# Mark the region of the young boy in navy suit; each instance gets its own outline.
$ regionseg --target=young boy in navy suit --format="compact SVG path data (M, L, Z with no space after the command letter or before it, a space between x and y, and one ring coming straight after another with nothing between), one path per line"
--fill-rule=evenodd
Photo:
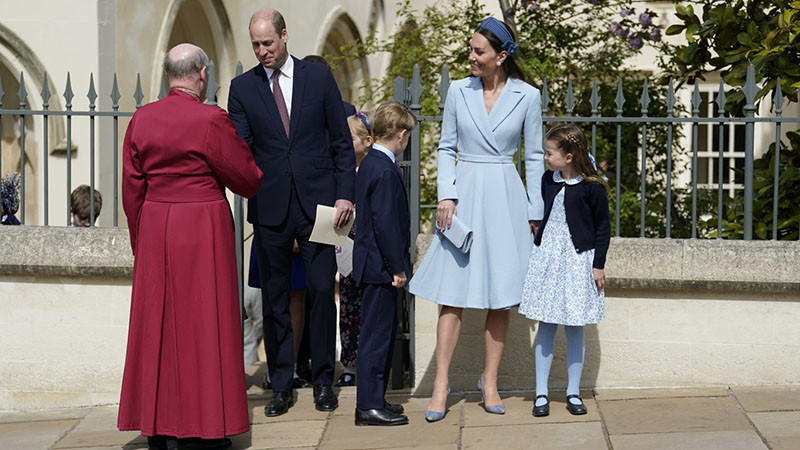
M378 107L374 114L373 123L374 144L361 163L355 182L356 218L356 234L353 253L353 276L363 287L357 371L357 401L355 415L355 425L403 425L409 423L401 405L392 405L385 401L394 341L397 328L396 308L399 288L404 287L410 274L410 219L407 197L400 168L395 161L407 146L411 131L416 125L416 118L405 105L395 102L387 102Z

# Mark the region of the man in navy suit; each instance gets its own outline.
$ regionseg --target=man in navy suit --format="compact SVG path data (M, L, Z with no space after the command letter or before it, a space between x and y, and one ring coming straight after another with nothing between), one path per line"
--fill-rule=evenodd
M353 257L353 276L363 288L361 312L357 372L357 398L355 416L355 425L405 425L409 419L404 415L402 406L389 404L385 399L397 323L396 311L398 290L404 286L410 274L410 220L407 197L400 169L395 159L407 146L411 130L416 126L416 118L406 106L396 102L388 102L378 107L374 115L372 127L375 143L360 165L356 180L355 196L358 209Z
M289 311L289 284L293 240L298 240L307 273L307 303L310 310L310 342L315 403L318 410L329 411L339 406L333 388L336 313L333 290L336 266L333 246L308 242L318 204L336 207L335 226L339 227L348 222L354 211L353 200L355 157L339 90L329 69L321 65L304 62L290 55L287 48L288 36L284 19L278 11L266 9L254 12L249 25L250 42L260 64L231 81L228 108L239 134L251 147L257 164L267 174L257 195L248 202L248 219L253 225L262 290L265 343L273 396L264 409L267 416L283 415L293 403L292 382L294 365L293 334Z

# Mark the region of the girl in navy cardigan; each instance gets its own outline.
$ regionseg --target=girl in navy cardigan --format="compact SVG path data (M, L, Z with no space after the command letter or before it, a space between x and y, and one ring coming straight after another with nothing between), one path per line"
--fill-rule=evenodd
M536 397L533 409L533 416L549 415L548 379L553 357L554 339L558 324L564 325L567 338L567 360L568 372L567 409L574 415L586 414L586 408L579 394L579 387L584 358L584 325L598 322L604 318L604 266L610 239L610 225L607 184L597 173L587 147L586 137L575 124L564 124L550 130L545 139L545 158L550 169L543 176L541 184L545 208L545 215L535 237L519 309L520 313L539 322L535 348L536 384Z

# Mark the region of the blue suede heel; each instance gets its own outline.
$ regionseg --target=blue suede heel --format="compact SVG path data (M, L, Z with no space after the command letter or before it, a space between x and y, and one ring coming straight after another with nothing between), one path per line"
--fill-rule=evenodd
M505 406L502 402L500 405L492 406L487 406L485 400L483 392L482 375L478 381L478 388L481 393L483 401L483 406L485 411L492 414L505 414Z
M430 423L442 420L445 416L447 412L447 408L445 406L445 411L441 412L425 409L425 417L426 421ZM448 397L451 391L448 385Z

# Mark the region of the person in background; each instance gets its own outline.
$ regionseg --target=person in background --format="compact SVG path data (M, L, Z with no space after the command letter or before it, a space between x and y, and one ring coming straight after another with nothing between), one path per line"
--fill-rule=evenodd
M79 186L72 191L70 196L71 202L71 208L72 222L73 226L82 227L89 227L94 225L91 219L91 196L90 198L91 186L83 184ZM102 207L102 195L96 188L94 191L94 218L95 222L100 214Z
M340 361L343 366L343 372L336 382L336 386L355 386L355 382L359 334L359 325L361 305L363 290L357 281L353 278L351 273L346 276L340 273L339 282L339 305L340 311L339 320L340 340L341 344ZM347 118L348 124L352 138L356 159L356 172L358 172L359 166L373 144L373 139L368 112L359 112ZM355 223L349 234L350 239L355 240Z
M19 188L20 178L18 173L10 173L0 181L0 212L2 225L19 225L21 224L15 215L19 207Z

